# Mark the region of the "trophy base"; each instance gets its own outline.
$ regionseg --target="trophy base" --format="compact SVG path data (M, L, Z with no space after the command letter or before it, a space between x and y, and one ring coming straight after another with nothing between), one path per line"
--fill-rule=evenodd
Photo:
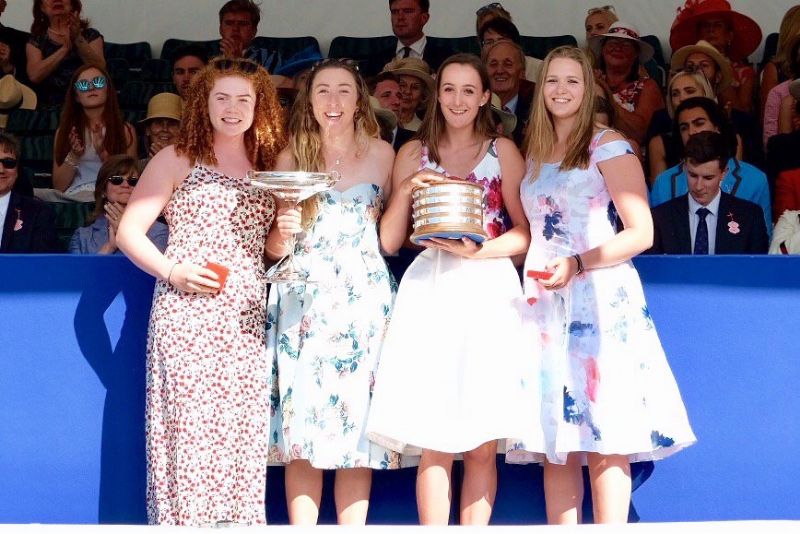
M288 256L281 260L267 271L266 276L267 283L278 283L305 282L308 278L306 273L299 269L297 267L292 260L292 257Z

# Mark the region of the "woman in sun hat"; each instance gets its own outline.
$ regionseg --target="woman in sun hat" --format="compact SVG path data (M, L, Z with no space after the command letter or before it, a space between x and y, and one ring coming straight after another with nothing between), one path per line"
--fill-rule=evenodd
M595 71L595 81L612 97L616 119L615 126L627 136L642 144L653 113L664 106L664 101L658 84L650 78L641 76L639 66L648 60L653 56L654 50L649 44L641 40L638 30L629 23L617 21L603 34L592 36L589 40L590 49L598 59Z
M403 98L399 119L401 126L407 130L417 131L421 123L419 113L423 114L429 98L433 92L435 86L430 67L426 62L418 58L408 57L410 58L397 58L386 64L382 72L391 72L399 77L400 87Z
M37 97L34 91L25 85L18 82L11 73L0 78L0 130L4 130L7 124L9 113L17 109L36 109L37 105Z
M762 38L761 29L755 21L745 15L733 10L728 0L686 0L686 4L678 9L678 13L670 31L670 46L675 50L691 45L702 39L709 43L730 60L734 73L730 103L735 108L752 113L753 109L752 101L756 78L755 70L749 65L747 59L758 47ZM719 104L726 106L728 102L721 100Z
M179 95L165 92L154 95L148 102L146 117L138 123L143 127L148 145L147 157L139 161L140 170L144 168L151 158L163 148L176 142L178 137L182 112L183 101Z

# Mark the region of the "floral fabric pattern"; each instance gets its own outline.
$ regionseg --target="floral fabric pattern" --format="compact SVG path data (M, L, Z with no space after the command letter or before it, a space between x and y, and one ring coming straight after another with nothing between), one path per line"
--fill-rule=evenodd
M541 419L545 434L547 459L554 463L566 463L568 453L578 451L628 455L632 462L663 458L695 442L678 388L670 370L645 301L638 274L629 260L615 266L587 271L574 277L565 289L544 292L535 280L526 277L525 288L529 305L526 313L539 327L541 334L542 368L540 377L542 394ZM615 235L616 210L597 163L634 152L626 141L614 141L598 146L602 132L593 139L591 159L588 169L559 170L559 164L544 164L539 176L533 182L529 173L521 184L521 197L530 225L532 239L524 269L541 270L553 257L568 256L595 248ZM523 442L511 442L507 458L511 462L543 461L543 456Z
M265 483L268 446L269 367L264 333L266 297L264 254L265 239L274 216L274 200L266 192L252 188L246 180L229 177L197 165L174 193L164 211L170 231L165 255L173 261L203 265L210 260L231 269L224 288L216 295L184 293L161 280L156 285L148 335L146 387L147 503L150 524L211 526L220 521L250 524L265 524Z
M388 469L401 467L401 456L369 442L364 434L381 347L392 309L396 285L379 250L377 226L384 202L383 190L375 184L363 183L342 192L332 190L319 194L319 211L312 228L299 239L294 253L297 263L310 276L309 283L276 284L272 287L268 303L267 346L273 360L271 387L271 423L269 461L273 463L288 463L297 459L308 460L315 468L328 469L365 467Z

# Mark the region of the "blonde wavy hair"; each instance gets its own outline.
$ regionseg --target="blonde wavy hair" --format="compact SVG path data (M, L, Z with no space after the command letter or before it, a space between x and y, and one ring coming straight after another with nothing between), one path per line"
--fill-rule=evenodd
M533 164L532 181L537 178L543 162L552 155L557 140L552 116L544 103L544 84L551 62L556 59L569 59L577 62L581 67L584 83L584 96L577 113L575 126L566 141L567 147L565 156L560 165L561 171L577 168L587 169L590 157L589 148L593 134L595 121L594 112L596 92L592 68L589 57L582 49L572 46L561 46L553 50L546 56L537 80L537 88L533 104L530 111L528 131L524 143L526 156Z
M277 154L282 150L286 143L284 131L284 114L279 102L276 91L266 70L254 62L243 59L228 59L219 57L213 59L195 77L187 93L184 105L180 130L175 149L178 154L186 156L193 164L217 165L213 144L213 130L208 111L208 101L211 90L218 79L230 76L237 76L248 80L253 86L255 97L255 105L253 123L244 134L245 145L249 159L257 171L273 169Z
M357 102L354 117L354 125L356 144L356 157L362 157L368 150L370 139L379 137L380 129L375 115L370 104L368 87L358 70L357 64L353 60L345 59L327 59L316 64L300 89L293 106L289 124L289 148L298 171L323 172L327 167L323 153L324 142L320 126L315 117L311 99L314 82L319 74L325 70L337 68L345 70L351 74L355 82ZM316 196L302 202L303 227L308 228L313 225L319 210L318 200Z

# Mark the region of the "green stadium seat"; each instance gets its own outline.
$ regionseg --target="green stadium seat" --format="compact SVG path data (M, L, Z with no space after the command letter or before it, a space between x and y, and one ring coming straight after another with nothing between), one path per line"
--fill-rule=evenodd
M559 35L555 36L520 36L520 44L526 55L541 59L544 59L547 54L553 49L560 46L577 46L577 39L572 35Z
M137 69L141 68L142 63L148 59L152 58L152 52L149 42L138 42L126 44L122 44L106 42L104 46L105 59L114 58L121 58L127 60L132 69Z

